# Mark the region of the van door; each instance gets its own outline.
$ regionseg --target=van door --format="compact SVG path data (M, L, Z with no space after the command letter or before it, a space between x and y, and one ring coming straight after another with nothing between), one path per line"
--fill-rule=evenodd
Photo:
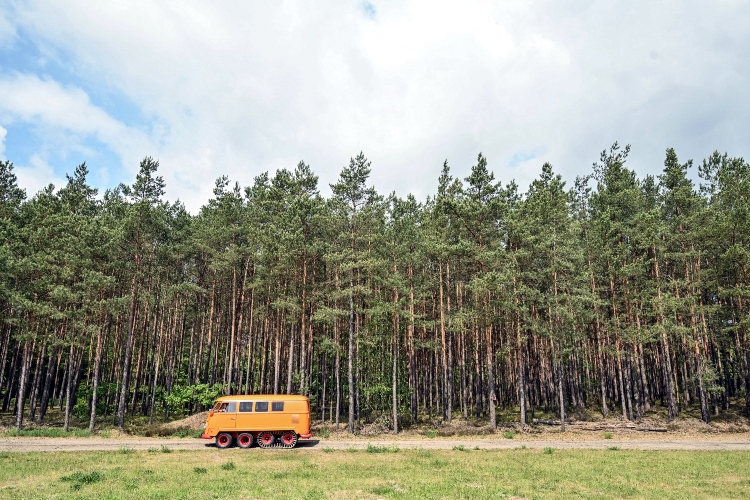
M211 427L219 430L236 429L237 407L237 402L229 402L222 405L222 408L217 411L214 411L212 418Z

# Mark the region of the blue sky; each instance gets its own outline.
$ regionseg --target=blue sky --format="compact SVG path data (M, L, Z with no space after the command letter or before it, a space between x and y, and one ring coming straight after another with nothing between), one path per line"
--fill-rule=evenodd
M352 156L362 151L373 163L372 182L381 193L413 194L422 199L433 193L445 158L456 176L465 176L482 151L499 181L515 179L524 190L548 160L571 184L576 175L587 174L600 152L616 141L633 145L629 164L641 175L660 173L666 148L675 147L681 160L706 158L714 149L736 156L750 157L747 135L750 119L750 5L741 0L608 2L588 0L570 4L548 1L471 2L371 1L251 3L245 2L114 3L42 2L0 2L0 157L13 161L20 183L31 195L50 182L57 184L83 160L91 168L90 182L101 190L132 181L142 157L158 158L170 200L181 199L194 212L209 199L214 179L224 174L246 186L261 173L308 162L319 176L323 193Z

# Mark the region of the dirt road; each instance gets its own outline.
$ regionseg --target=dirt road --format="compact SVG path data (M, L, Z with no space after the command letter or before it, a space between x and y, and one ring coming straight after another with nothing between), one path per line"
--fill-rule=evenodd
M511 449L524 446L535 449L541 449L549 447L560 449L605 449L615 447L622 449L655 450L750 451L750 438L746 435L695 439L671 438L666 436L662 439L597 439L593 440L541 439L482 437L474 439L393 439L375 438L369 440L365 438L347 439L321 439L301 440L295 449L305 452L313 452L328 449L344 450L352 448L365 449L369 444L404 449L452 449L456 447L488 449ZM0 438L0 452L42 452L132 449L137 450L159 449L164 446L174 450L215 450L214 441L187 438L181 439L173 438L32 438Z

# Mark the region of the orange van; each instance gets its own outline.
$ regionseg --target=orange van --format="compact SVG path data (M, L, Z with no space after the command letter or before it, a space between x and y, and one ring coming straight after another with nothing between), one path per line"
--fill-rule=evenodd
M300 395L237 395L218 398L207 419L205 429L201 437L205 439L216 439L217 448L227 448L236 443L241 448L250 448L256 441L261 448L278 447L293 448L299 438L307 439L311 437L309 399Z

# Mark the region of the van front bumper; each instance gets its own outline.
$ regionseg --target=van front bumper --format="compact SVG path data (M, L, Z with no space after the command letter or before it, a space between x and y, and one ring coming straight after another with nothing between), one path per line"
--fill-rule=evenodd
M206 439L214 439L214 436L210 436L204 433L201 436L201 438Z
M311 438L312 434L313 433L309 433L307 434L303 434L299 435L299 438L306 439L307 439Z

